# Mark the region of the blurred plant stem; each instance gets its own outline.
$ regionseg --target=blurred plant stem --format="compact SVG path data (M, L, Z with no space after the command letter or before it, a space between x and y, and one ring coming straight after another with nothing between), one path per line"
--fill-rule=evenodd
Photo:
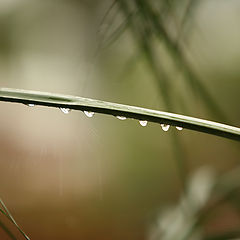
M151 32L148 31L147 26L145 28L145 24L142 26L137 23L134 18L129 19L130 23L129 25L132 32L136 39L137 44L143 53L155 80L164 102L168 110L173 110L173 105L171 101L170 94L170 89L169 80L167 75L164 70L159 63L157 67L154 54L154 50L151 43ZM175 134L171 134L171 140L173 144L177 169L181 184L184 190L186 186L186 180L187 172L186 168L187 166L184 159L178 136ZM120 8L126 17L131 14L131 13L128 7L128 4L123 0L118 1Z
M161 1L164 11L158 10L156 2L154 6L153 1L139 0L135 0L130 2L125 0L117 0L119 8L123 15L129 22L128 26L138 47L143 53L157 85L159 92L168 111L174 111L174 104L171 98L170 93L172 89L170 82L170 78L157 58L153 39L156 37L159 44L163 43L176 67L183 72L185 80L191 89L196 95L200 95L203 102L210 113L220 120L227 122L227 118L206 88L189 63L181 46L181 42L183 35L183 30L198 0L189 0L185 7L182 19L178 21L174 13L174 1L165 0ZM174 134L171 138L174 150L176 163L178 167L179 176L184 188L186 184L187 166L183 152L183 150L180 145L180 140L178 135ZM177 38L175 39L170 35L164 20L167 17L172 18L177 32ZM132 15L132 12L137 12L137 14ZM129 16L133 16L130 19Z
M240 178L239 180L240 172L240 167L237 168L225 174L218 179L215 183L211 195L215 196L214 200L212 201L208 204L202 209L198 213L196 217L196 220L186 232L185 236L180 240L186 240L190 239L195 230L205 224L213 214L216 211L217 207L225 202L229 201L232 205L236 205L239 209L239 202L231 202L232 199L235 199L235 194L239 194L240 184ZM217 239L215 240L222 239L226 239L224 234L220 234L222 235L215 236L215 238L213 236L208 238L203 238L205 239ZM232 233L233 237L240 237L240 233L237 229L237 231L230 233L226 233L226 236L230 236Z

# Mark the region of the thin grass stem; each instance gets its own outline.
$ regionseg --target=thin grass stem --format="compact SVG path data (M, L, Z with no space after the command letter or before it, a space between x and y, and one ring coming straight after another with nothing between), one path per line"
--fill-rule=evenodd
M0 203L4 209L5 210L4 212L1 208L1 212L15 225L19 231L23 236L25 239L30 240L30 239L19 226L11 214L2 200L0 198Z
M32 104L46 106L50 107L65 108L84 111L88 111L117 116L123 116L130 118L141 120L146 120L150 122L154 122L164 124L168 124L174 126L178 126L183 128L218 136L234 140L240 141L240 128L224 124L198 118L172 113L149 109L133 106L120 104L109 102L74 96L43 92L25 90L1 88L0 91L0 101L21 103L26 104Z

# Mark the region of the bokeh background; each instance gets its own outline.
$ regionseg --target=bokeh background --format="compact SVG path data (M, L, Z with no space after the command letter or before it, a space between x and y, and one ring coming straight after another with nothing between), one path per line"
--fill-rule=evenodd
M75 95L184 114L240 126L239 94L240 32L240 2L236 0L185 1L124 1L30 0L0 0L0 86L5 87L44 91ZM135 120L121 121L111 116L95 114L93 118L87 118L82 112L74 111L65 116L59 109L43 107L28 107L24 105L0 102L0 196L24 231L34 240L51 239L119 240L126 239L136 240L145 239L180 239L167 235L166 231L175 231L174 222L178 218L159 224L165 217L166 209L176 209L184 195L186 186L194 186L195 200L207 193L204 189L221 176L230 172L238 167L240 158L239 143L218 137L187 130L179 131L172 127L165 133L158 124L150 123L144 128ZM198 235L191 239L201 239L205 236L240 230L239 209L227 202L220 205L207 223L202 223ZM0 220L20 239L24 239L12 224L0 215ZM206 90L223 114L219 114L205 95ZM200 170L204 171L197 177L197 184L191 185L190 177ZM179 58L178 47L187 59L187 64ZM0 228L0 239L10 239L4 231ZM166 30L168 38L164 37L161 26ZM157 18L158 25L153 24Z

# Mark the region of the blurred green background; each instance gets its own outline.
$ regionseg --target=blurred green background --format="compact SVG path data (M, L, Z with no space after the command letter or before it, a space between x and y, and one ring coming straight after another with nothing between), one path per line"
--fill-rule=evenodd
M113 1L42 0L0 0L0 86L5 87L44 91L75 95L155 109L179 113L239 126L240 52L240 2L236 0L184 1ZM150 123L144 128L135 120L120 121L114 117L97 114L89 120L82 112L72 111L68 116L54 108L36 107L32 108L19 104L1 103L0 132L0 196L8 207L18 223L32 239L83 239L87 240L100 239L108 240L175 239L170 237L155 237L153 228L166 210L179 204L189 177L202 167L210 166L216 177L227 173L239 165L240 152L239 143L218 137L186 130L178 131L172 127L168 132L163 132L159 125ZM215 217L202 227L201 236L240 229L240 211L235 209L231 204L225 203L215 213ZM14 227L1 216L1 220L21 239ZM5 232L0 229L0 239L9 239ZM205 94L205 90L213 97L214 105ZM218 105L223 114L218 114L214 104ZM187 63L180 57L183 53Z

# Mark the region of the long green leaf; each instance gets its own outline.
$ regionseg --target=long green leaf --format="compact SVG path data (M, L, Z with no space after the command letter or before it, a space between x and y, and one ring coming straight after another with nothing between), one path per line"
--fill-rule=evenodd
M141 120L146 120L150 122L154 122L163 124L167 124L206 133L234 140L240 141L240 128L215 122L192 117L178 114L160 111L138 107L97 100L81 97L44 92L14 89L0 88L0 101L23 103L24 104L32 104L53 107L74 109L75 110L88 111L117 116L123 116L130 118Z

